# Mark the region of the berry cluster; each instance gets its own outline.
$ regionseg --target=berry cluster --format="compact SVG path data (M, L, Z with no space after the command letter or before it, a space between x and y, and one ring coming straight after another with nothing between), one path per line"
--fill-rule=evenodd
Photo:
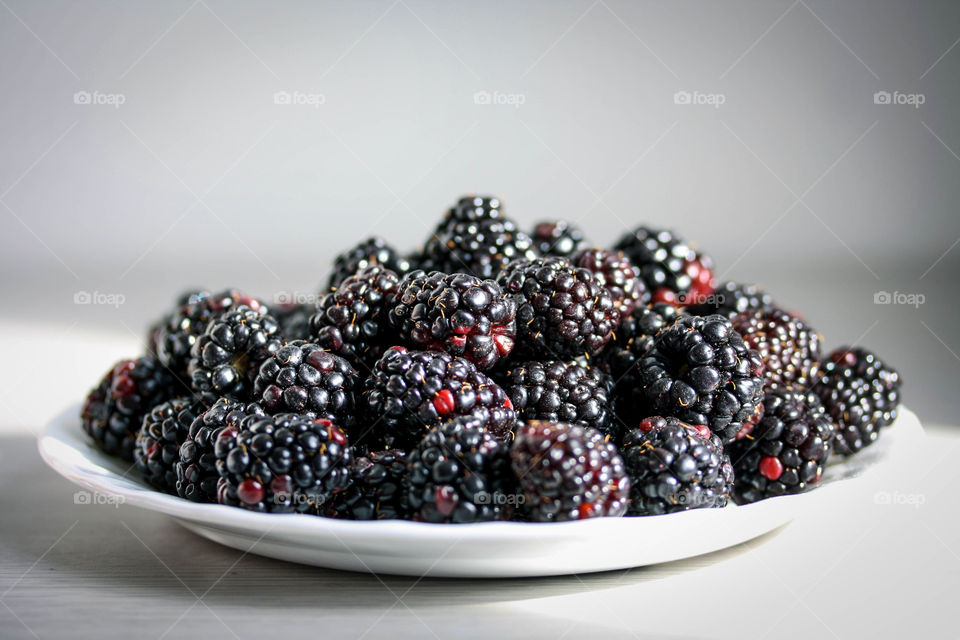
M832 455L853 455L876 440L898 415L901 380L898 373L865 348L843 347L821 358L822 338L804 318L781 307L759 287L729 281L716 287L711 258L672 232L641 225L608 247L594 247L576 224L563 220L543 220L524 231L495 197L465 196L449 209L417 251L404 253L374 236L337 255L314 304L267 305L237 290L187 292L150 328L145 355L113 365L85 400L81 414L83 428L101 451L131 461L150 487L195 502L214 502L255 511L360 520L408 519L431 523L471 523L502 520L553 522L608 516L645 516L747 503L816 488Z

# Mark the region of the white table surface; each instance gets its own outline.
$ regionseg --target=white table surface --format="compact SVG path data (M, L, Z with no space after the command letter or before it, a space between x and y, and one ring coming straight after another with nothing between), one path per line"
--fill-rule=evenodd
M161 516L124 506L73 504L74 487L44 466L36 451L35 436L47 419L65 405L76 401L112 361L140 349L135 338L117 340L87 329L6 324L0 327L0 352L7 356L0 377L0 638L96 637L101 638L230 638L309 637L313 638L594 637L757 638L958 637L954 608L960 585L960 531L956 490L960 430L931 426L918 462L863 484L779 530L736 548L675 563L618 572L542 579L466 581L369 576L291 565L224 548L196 537ZM892 496L891 504L881 504L877 496Z

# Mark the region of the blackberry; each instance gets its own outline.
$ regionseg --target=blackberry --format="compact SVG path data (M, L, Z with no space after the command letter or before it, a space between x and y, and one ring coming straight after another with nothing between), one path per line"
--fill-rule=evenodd
M213 393L217 395L231 395L244 400L251 396L253 378L262 363L278 351L283 342L277 321L272 317L244 305L238 305L209 322L204 333L198 337L192 348L188 369L192 387L197 393Z
M435 523L464 523L499 520L509 516L509 509L504 508L508 498L515 495L510 477L509 445L495 439L485 428L482 422L470 417L461 417L431 429L407 456L406 495L413 520Z
M733 489L734 471L732 463L719 438L703 425L690 425L672 417L655 416L644 419L636 429L632 429L624 436L621 453L631 481L631 497L627 515L635 516L664 514L698 508L713 508L725 506Z
M399 277L393 270L377 265L363 269L341 282L337 290L323 297L310 321L312 341L349 361L359 371L367 373L389 345L390 328L388 324L388 310L398 289Z
M440 226L426 243L419 261L419 267L425 271L439 271L447 273L464 273L487 279L495 277L510 261L523 258L533 259L536 255L532 248L532 240L518 229L513 221L502 217L460 221L455 219Z
M221 433L215 444L216 464L220 476L217 493L219 503L261 512L318 514L334 495L348 487L352 454L343 430L328 420L287 413L242 422L242 428L235 437Z
M653 345L654 338L660 330L672 324L681 312L676 307L664 303L657 303L649 307L640 307L624 318L612 341L599 358L611 372L615 380L619 380L633 372L637 361L645 355ZM634 387L633 382L627 382Z
M621 319L611 294L589 270L575 267L566 258L543 258L535 260L519 260L508 265L497 279L503 290L513 297L517 306L518 341L515 350L517 356L535 359L562 359L595 354L610 340Z
M192 424L197 414L202 412L209 405L206 400L187 397L181 397L164 402L153 407L144 417L136 439L135 450L135 461L138 469L145 481L159 491L176 494L177 476L175 466L179 459L179 449L188 436Z
M637 365L637 375L650 411L655 415L678 418L690 424L706 425L726 443L732 440L752 416L763 395L763 362L759 353L749 348L728 319L718 315L703 317L680 315L671 326L662 329L654 339L652 347Z
M504 391L466 359L435 351L409 351L402 347L393 347L378 361L371 376L366 379L360 401L362 413L371 427L355 441L371 448L382 447L408 448L414 446L430 428L459 416L468 415L478 418L499 441L509 439L515 420L512 404Z
M513 300L504 294L497 282L463 274L449 274L417 270L408 274L399 284L397 294L389 311L389 320L403 341L415 347L444 351L470 360L481 370L489 369L513 350L516 332L516 306Z
M606 441L600 432L590 428L558 423L532 421L519 427L510 450L512 469L518 479L524 495L523 508L524 516L533 521L564 521L606 516L622 516L626 512L630 491L630 481L626 474L623 462L614 445Z
M616 306L622 318L627 316L638 307L650 303L650 294L643 280L639 276L639 271L622 252L599 249L587 249L577 254L572 260L574 265L591 271L602 285L606 287L613 297Z
M187 435L180 446L174 468L176 476L176 492L180 497L196 502L217 502L217 487L219 476L216 466L215 448L218 437L234 438L243 427L244 419L248 422L265 416L262 408L255 404L247 404L228 397L224 397L219 399L209 408L199 414L190 425Z
M616 440L617 423L610 406L613 399L613 382L609 375L574 359L574 361L532 361L514 366L501 375L497 379L510 398L518 419L568 423L594 428Z
M624 252L638 269L652 296L653 302L664 302L675 305L696 304L711 294L715 286L711 259L707 256L697 252L670 231L653 229L642 226L620 238L614 248Z
M253 390L256 401L269 413L289 412L314 417L326 418L346 428L353 422L356 405L355 395L359 390L361 379L358 373L346 360L323 349L317 345L298 340L281 347L277 352L262 363L253 384Z
M155 356L148 355L135 360L122 360L115 364L106 374L97 386L89 392L81 411L82 428L93 440L95 445L104 452L132 462L135 442L143 417L153 406L188 391L183 388Z
M819 365L821 336L800 317L780 309L774 308L767 311L755 311L743 313L732 318L734 329L739 333L750 348L759 352L764 363L764 380L768 388L791 386L807 387L814 378Z
M587 248L587 241L579 228L562 219L552 221L543 221L535 225L533 232L531 236L536 250L543 256L570 257Z
M832 352L822 366L818 384L815 388L826 410L838 428L834 442L834 450L843 455L850 455L873 443L880 436L880 429L893 423L897 416L900 400L901 379L897 371L887 365L871 352L861 348L843 347Z
M770 311L774 309L774 303L771 296L755 285L740 284L728 281L722 284L704 300L697 304L688 304L685 309L688 314L703 316L718 314L730 318L743 313L758 311Z
M157 355L161 363L175 375L188 383L190 379L187 371L193 345L204 332L209 322L228 310L244 305L256 311L267 313L267 308L263 303L234 289L230 289L214 294L204 291L189 293L181 297L179 308L167 320L159 332L157 339Z
M498 198L491 196L468 195L460 198L457 203L446 212L438 228L457 222L476 222L486 220L503 218L502 204Z
M407 473L406 452L396 449L372 452L356 458L351 468L351 486L335 496L329 508L323 514L328 517L359 520L406 519L408 514L407 500L403 486L403 481Z
M748 437L729 444L729 454L734 463L736 483L735 496L738 503L750 503L774 496L804 492L819 482L831 450L831 443L835 429L815 393L801 389L768 389L763 400L763 415Z
M366 239L347 251L338 255L334 261L333 269L329 277L325 291L334 291L340 288L341 283L347 278L371 266L379 266L398 274L403 274L411 268L408 260L402 256L382 238L374 236Z
M271 314L278 321L280 333L289 341L298 340L307 340L310 336L310 319L316 310L314 305L310 304L291 303L280 305L271 306Z

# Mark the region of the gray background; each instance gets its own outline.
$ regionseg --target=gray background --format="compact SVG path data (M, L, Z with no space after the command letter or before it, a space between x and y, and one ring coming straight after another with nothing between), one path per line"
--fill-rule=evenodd
M445 208L467 191L497 193L521 225L556 216L580 220L598 245L611 242L629 226L643 222L676 228L712 254L722 277L762 282L784 304L802 310L832 345L861 340L900 367L907 381L906 400L927 421L958 423L955 394L960 346L953 317L960 269L959 148L960 7L951 2L684 2L427 3L414 1L346 3L150 2L3 2L0 6L0 126L6 150L0 159L0 288L6 320L137 333L185 286L239 286L270 299L285 291L308 295L324 277L333 252L375 230L406 250L416 247ZM877 290L925 295L923 306L873 304ZM79 291L122 294L122 306L73 304ZM875 91L923 95L922 106L874 104ZM677 91L723 95L722 106L674 104ZM122 106L74 103L79 92L123 95ZM274 103L278 91L323 96L320 106ZM510 95L521 105L475 103L480 91Z

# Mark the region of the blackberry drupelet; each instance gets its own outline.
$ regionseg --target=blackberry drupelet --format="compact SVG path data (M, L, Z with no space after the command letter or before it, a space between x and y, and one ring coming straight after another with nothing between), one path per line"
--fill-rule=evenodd
M508 265L497 279L503 290L513 297L517 306L517 328L518 336L515 352L517 356L532 359L563 359L595 354L610 340L621 319L612 295L589 270L575 267L566 258L544 258L535 260L519 260Z
M483 423L471 417L461 417L431 429L407 456L406 495L411 517L415 520L434 523L465 523L506 519L510 514L507 499L516 495L510 472L509 446L493 437L486 429Z
M189 427L188 433L180 447L174 469L176 476L176 492L180 497L196 502L217 502L217 487L219 476L217 471L215 447L218 437L223 433L225 438L235 437L243 427L243 423L259 419L266 415L258 404L247 404L228 397L222 397L195 418Z
M451 221L439 227L425 244L419 260L419 267L425 271L439 271L447 273L465 273L486 279L493 278L512 260L535 257L531 239L518 229L514 222L502 217L488 218L472 221Z
M630 503L627 516L657 515L698 508L713 508L725 506L733 489L734 471L731 461L718 437L703 425L690 425L675 418L654 416L644 419L637 428L626 432L621 447L621 454L631 482Z
M278 324L274 318L244 305L238 305L209 322L205 331L196 341L192 347L188 370L192 387L197 393L212 393L219 396L231 395L244 400L251 398L253 379L261 364L280 349L283 343Z
M382 238L374 236L366 239L347 251L338 255L335 260L325 291L333 291L339 289L342 282L347 278L356 274L360 271L372 266L379 266L401 275L410 270L410 262L402 256Z
M300 340L308 340L310 336L310 319L317 309L313 304L290 303L282 305L272 305L271 314L278 322L280 332L287 341Z
M627 316L640 306L648 305L650 298L650 294L644 282L639 275L639 271L622 251L611 251L600 249L587 249L575 255L571 260L574 265L591 271L602 285L606 287L613 297L616 306L622 318Z
M606 516L622 516L626 512L630 490L630 483L621 458L613 444L606 441L600 432L590 428L551 422L533 421L519 426L510 451L512 469L519 482L524 495L523 514L532 521L564 521Z
M504 293L496 282L464 274L428 273L418 270L410 273L400 282L397 293L389 311L389 321L403 342L415 347L443 351L471 360L480 370L489 369L513 350L516 333L516 306L514 301Z
M352 439L369 449L384 448L410 448L422 439L424 433L432 427L459 416L470 415L481 421L497 440L508 440L516 418L510 400L504 391L466 359L435 351L410 351L402 347L393 347L386 352L365 382L360 401L362 413L370 427Z
M680 315L672 325L661 330L654 339L652 347L637 364L638 379L651 414L677 418L690 424L705 424L726 443L733 440L754 413L763 396L763 375L764 365L759 353L749 348L728 319L718 315L703 317Z
M295 413L312 417L326 418L348 429L355 417L356 397L362 381L360 375L345 359L331 353L314 344L298 340L285 345L262 363L253 384L254 399L269 413Z
M713 292L715 286L711 259L707 256L697 252L670 231L640 226L632 233L622 236L613 249L623 251L640 271L641 277L645 282L654 302L664 302L676 305L698 304Z
M757 286L737 283L728 281L721 285L700 304L690 304L685 308L686 312L692 315L704 316L718 314L731 318L742 313L757 311L769 311L775 308L772 297Z
M93 440L96 446L107 454L118 456L132 463L136 437L144 415L155 405L189 391L180 385L177 381L155 356L148 355L135 360L123 360L115 364L106 374L97 386L89 392L81 411L82 428Z
M767 311L756 311L743 313L732 318L734 329L739 333L750 348L759 352L765 365L764 378L767 388L793 386L806 387L814 380L821 356L820 347L822 337L799 316L780 309L775 308Z
M750 436L732 443L727 447L735 469L735 497L738 503L749 503L775 496L802 492L814 486L821 479L824 467L831 452L831 443L835 429L815 393L799 389L781 389L767 390L763 402L764 410L762 418L753 429Z
M175 375L184 380L187 385L190 380L187 370L192 348L209 323L225 312L238 306L243 305L261 313L267 313L267 307L263 303L234 289L230 289L212 294L206 291L198 291L191 294L185 294L186 298L176 311L169 318L160 331L157 340L157 355L161 362Z
M390 345L387 341L393 339L388 320L389 309L398 290L399 278L394 271L375 264L342 281L337 290L324 296L318 305L316 313L310 319L312 341L349 361L359 371L366 374Z
M355 459L351 467L351 485L345 490L335 496L331 504L324 512L324 516L336 518L358 520L406 519L408 516L407 501L403 483L407 473L406 452L398 449L371 452Z
M815 388L827 412L838 428L834 441L834 450L843 455L850 455L873 443L879 437L881 428L892 424L897 417L900 400L901 379L897 371L887 365L873 353L861 348L844 347L833 351L822 366L818 384Z
M618 424L611 406L613 399L613 382L609 375L580 361L531 361L511 367L496 378L510 398L518 419L526 421L539 420L550 422L562 422L594 428L617 441Z
M587 241L579 228L562 219L552 221L542 221L535 226L531 235L535 249L543 256L570 257L587 248Z
M261 512L319 514L333 496L349 486L352 455L346 436L340 428L328 420L287 413L243 422L242 429L235 436L221 432L215 444L216 464L220 478L217 491L219 503Z
M197 415L209 406L209 398L205 400L188 397L180 397L155 405L144 417L135 444L135 459L136 465L144 480L156 489L165 493L177 494L177 475L175 467L179 459L179 449L188 436L193 422Z

